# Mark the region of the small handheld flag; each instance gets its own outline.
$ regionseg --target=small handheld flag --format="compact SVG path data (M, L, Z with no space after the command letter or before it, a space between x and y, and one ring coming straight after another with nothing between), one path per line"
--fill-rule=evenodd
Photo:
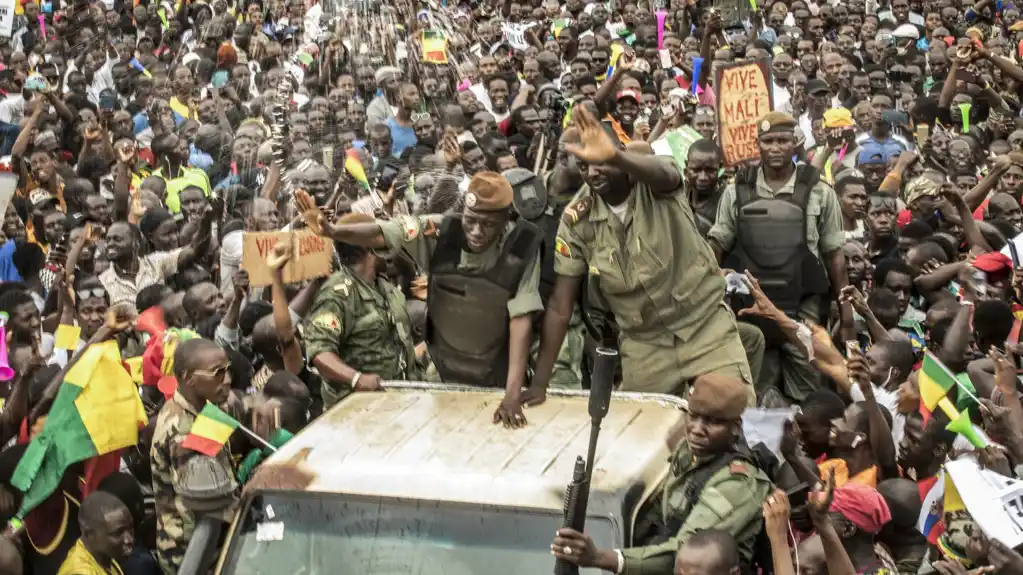
M193 450L211 457L216 456L223 448L234 431L239 427L240 423L225 413L212 403L207 403L198 415L192 425L188 435L182 443L182 447Z
M351 174L355 180L367 190L370 188L369 182L364 168L355 149L350 149L346 151L346 156L344 165L349 174Z

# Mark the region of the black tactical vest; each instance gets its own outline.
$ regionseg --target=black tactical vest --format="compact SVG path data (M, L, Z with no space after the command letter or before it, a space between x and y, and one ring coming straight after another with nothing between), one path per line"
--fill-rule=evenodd
M426 339L431 358L444 382L503 388L506 384L508 365L508 346L509 316L506 303L515 296L520 281L527 267L539 248L542 239L541 230L528 222L519 220L505 241L497 261L491 269L477 273L465 272L458 269L464 245L461 217L449 216L442 222L436 247L431 258L428 290Z
M779 309L790 314L795 313L804 299L812 295L826 294L828 290L828 279L820 260L809 250L806 239L806 210L813 187L819 182L819 173L812 166L798 165L793 193L770 198L759 197L755 191L757 167L742 169L736 174L737 232L736 252L742 269L749 270L758 280L763 291Z

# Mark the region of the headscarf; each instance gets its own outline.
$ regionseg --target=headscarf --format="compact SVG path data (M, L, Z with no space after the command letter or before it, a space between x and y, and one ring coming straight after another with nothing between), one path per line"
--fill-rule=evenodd
M856 526L859 530L873 534L878 533L885 524L892 519L887 503L877 490L861 484L850 482L841 487L835 489L830 511L839 513Z

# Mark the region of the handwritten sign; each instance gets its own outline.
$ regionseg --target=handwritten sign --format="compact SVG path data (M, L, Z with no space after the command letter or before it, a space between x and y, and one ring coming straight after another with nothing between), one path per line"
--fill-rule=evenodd
M21 7L21 3L14 0L0 0L0 36L10 38L13 34L13 28L16 9Z
M243 249L241 269L248 271L251 286L266 286L272 284L272 271L267 263L267 258L279 242L291 242L293 250L292 256L283 269L283 282L290 283L328 275L332 272L333 243L307 230L299 231L259 232L243 232Z
M535 25L534 23L526 24L525 25L506 22L502 24L502 27L506 40L514 50L526 50L530 45L525 38L525 31Z
M759 157L758 139L758 121L772 109L772 78L769 58L718 67L715 74L715 84L718 106L718 131L720 143L724 153L726 166L734 166L744 161Z

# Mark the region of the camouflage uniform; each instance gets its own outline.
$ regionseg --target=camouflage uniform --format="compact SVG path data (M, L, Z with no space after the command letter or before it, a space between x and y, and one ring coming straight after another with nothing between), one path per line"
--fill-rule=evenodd
M349 268L342 266L320 289L314 300L303 332L307 355L311 360L321 353L334 353L349 366L363 373L374 374L385 380L420 380L421 370L415 359L414 345L404 296L399 289L380 277L373 286L362 280ZM325 408L336 403L352 392L351 386L323 377L322 394Z
M586 329L582 321L579 306L575 305L565 337L556 359L549 383L549 387L565 389L582 389L582 364L585 348ZM528 375L531 380L535 368L535 364L539 352L540 330L536 328L530 351Z
M155 427L151 450L151 464L157 521L156 553L162 569L168 575L177 573L195 527L197 515L187 508L175 488L180 480L179 473L193 456L206 457L180 445L188 434L195 419L194 413L198 413L202 408L191 405L180 393L175 393L172 399L164 404L159 413ZM224 466L227 476L233 477L230 448L227 444L212 460ZM230 521L233 516L235 505L220 512L225 521Z
M762 470L743 460L736 460L717 471L707 480L694 506L678 532L665 542L653 545L622 549L625 562L623 575L659 575L672 573L677 550L691 537L702 530L721 529L731 534L736 540L743 564L749 564L753 556L755 540L762 527L762 506L772 488L770 480ZM687 442L682 440L671 458L671 471L658 495L652 499L645 513L655 523L669 524L673 515L680 513L687 505L687 486L695 471L714 457L696 458L692 453Z

